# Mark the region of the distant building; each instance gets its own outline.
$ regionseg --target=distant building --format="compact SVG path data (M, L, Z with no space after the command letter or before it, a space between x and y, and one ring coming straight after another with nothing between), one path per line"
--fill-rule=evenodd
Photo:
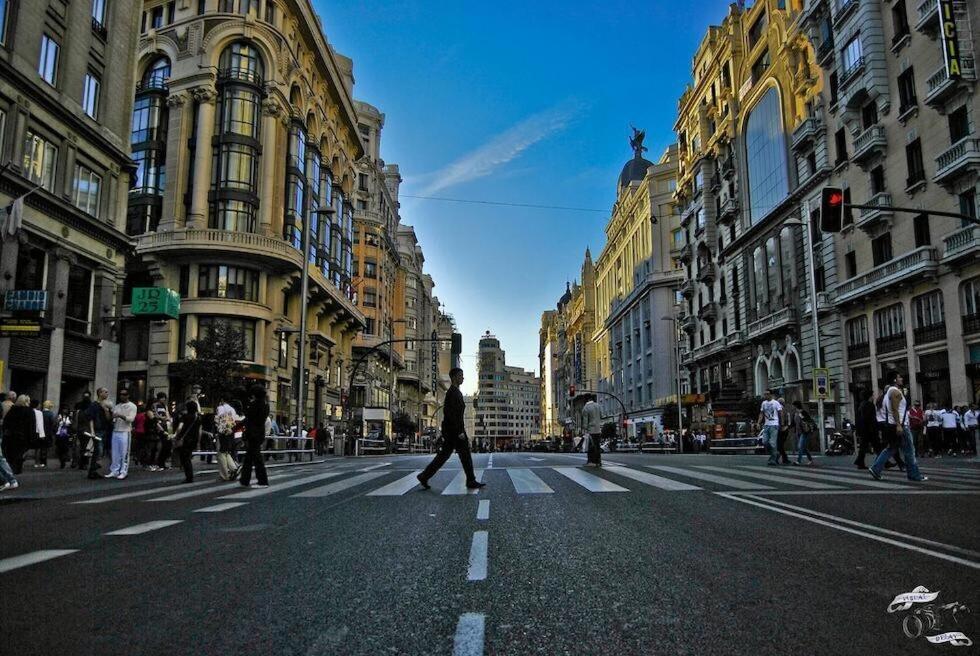
M467 436L473 441L476 439L477 433L476 429L477 421L477 414L474 396L464 396L464 401L466 405L464 413L464 425Z
M499 340L488 332L479 341L477 410L475 435L480 440L485 440L494 448L501 449L512 443L526 443L538 430L540 423L540 379L533 373L520 368L506 365L505 352L501 349Z

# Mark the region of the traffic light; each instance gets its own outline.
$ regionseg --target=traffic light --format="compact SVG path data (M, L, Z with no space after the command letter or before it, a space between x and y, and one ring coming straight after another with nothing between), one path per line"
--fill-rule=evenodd
M843 189L836 187L826 187L822 190L821 205L821 222L820 226L822 231L834 233L840 232L842 227L845 196Z
M569 396L573 399L576 395L576 388L574 384L569 386Z

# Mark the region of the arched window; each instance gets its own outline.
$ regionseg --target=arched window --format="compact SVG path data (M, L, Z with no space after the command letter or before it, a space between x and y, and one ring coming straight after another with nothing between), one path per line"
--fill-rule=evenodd
M240 42L229 45L223 52L219 60L218 93L214 147L214 160L209 228L248 232L254 232L258 203L260 130L262 93L261 84L263 68L261 59L254 46Z
M749 213L753 225L770 213L789 193L786 141L782 121L779 95L775 88L770 88L752 110L747 122L746 131L746 159L748 170Z
M166 56L160 56L152 61L145 70L137 87L131 123L131 150L136 167L135 178L131 187L127 218L126 232L133 236L157 230L162 208L162 197L166 182L166 154L167 128L169 119L167 106L168 84L171 72L171 62Z
M784 371L784 375L786 382L796 382L801 379L798 358L794 352L790 351L786 355Z
M765 252L762 246L758 246L753 253L753 272L756 310L761 313L768 301L769 295L769 281L767 276Z
M779 240L780 250L780 258L782 277L783 296L790 295L797 286L795 260L795 243L793 239L793 228L786 226L780 232Z
M769 372L768 367L765 360L761 359L756 363L755 382L755 394L758 396L762 396L768 388Z

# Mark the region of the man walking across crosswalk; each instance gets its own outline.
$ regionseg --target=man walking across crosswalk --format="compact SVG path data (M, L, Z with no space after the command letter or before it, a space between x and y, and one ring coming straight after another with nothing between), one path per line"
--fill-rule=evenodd
M763 425L763 436L765 448L769 454L767 465L774 466L779 464L779 455L777 445L779 439L780 419L783 409L781 404L773 398L774 394L772 390L766 390L764 398L760 408L759 423Z
M465 378L461 368L453 368L450 372L451 386L446 394L444 404L444 417L441 428L443 441L439 452L422 473L417 476L420 485L425 489L431 489L427 481L442 467L455 450L458 456L466 476L466 488L471 489L483 488L485 484L477 481L474 472L468 437L465 431L464 419L465 401L459 388Z
M597 468L601 466L601 456L600 441L602 429L601 410L594 394L589 396L588 400L585 404L582 411L582 417L583 431L589 438L587 464L594 464Z

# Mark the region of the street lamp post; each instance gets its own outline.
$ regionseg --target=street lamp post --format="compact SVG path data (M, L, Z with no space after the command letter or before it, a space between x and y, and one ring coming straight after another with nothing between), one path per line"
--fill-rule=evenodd
M673 326L675 370L676 380L676 396L678 416L678 445L679 453L683 453L682 426L682 411L681 388L680 363L679 329L677 316L664 316L661 320L671 322Z

